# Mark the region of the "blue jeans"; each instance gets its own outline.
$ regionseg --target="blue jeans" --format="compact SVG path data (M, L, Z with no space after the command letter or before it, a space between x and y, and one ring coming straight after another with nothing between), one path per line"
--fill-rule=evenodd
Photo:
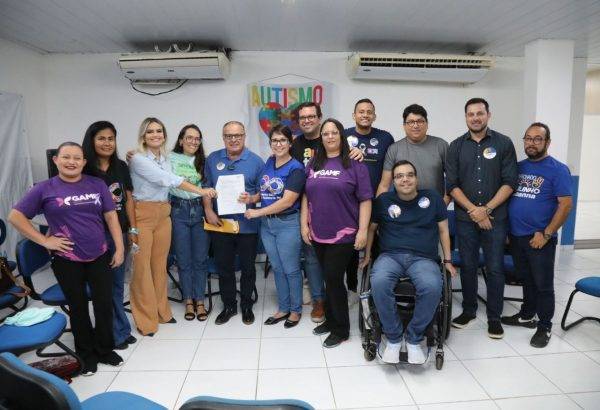
M402 337L403 329L397 309L394 293L394 289L399 279L403 277L409 277L416 290L416 296L414 313L406 329L406 339L408 343L417 344L423 340L425 330L433 318L441 299L443 282L439 265L433 260L408 253L400 252L384 252L378 257L373 266L371 273L371 291L385 335L391 343L399 343Z
M477 274L479 263L479 248L483 249L487 279L487 313L488 321L500 321L503 308L504 287L505 283L504 264L504 247L507 235L507 219L500 221L492 220L492 230L482 230L475 222L457 220L456 228L459 252L462 264L460 272L463 300L462 305L464 313L474 316L477 309L477 299L478 283Z
M171 197L172 243L177 262L179 279L184 299L191 299L203 303L204 301L208 270L208 261L209 237L203 226L204 209L201 198L188 200Z
M309 283L309 288L310 286L312 300L315 301L319 300L324 301L324 286L322 270L314 248L312 245L308 245L302 240L302 254L304 258L304 271Z
M552 238L540 249L533 249L529 243L533 236L510 236L511 250L514 260L517 276L523 279L523 302L520 313L521 317L531 319L536 313L539 319L538 327L549 331L552 327L552 319L554 315L555 305L554 282L554 264L557 238Z
M124 292L124 280L126 268L125 262L115 269L112 269L113 275L113 291L112 295L113 313L113 337L115 346L124 343L131 333L131 327L123 306ZM115 251L115 246L111 235L107 232L106 236L109 249L110 260ZM126 260L129 247L128 242L127 234L123 234L123 241L125 248L125 255L124 259Z
M262 217L260 234L263 244L273 269L278 298L279 312L293 312L301 314L302 310L302 278L300 264L301 237L300 233L299 212L293 214L279 217Z

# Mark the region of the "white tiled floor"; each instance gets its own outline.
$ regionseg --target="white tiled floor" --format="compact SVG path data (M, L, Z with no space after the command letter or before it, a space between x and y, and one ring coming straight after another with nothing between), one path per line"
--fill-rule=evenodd
M277 309L272 275L265 282L259 269L257 283L260 297L254 309L257 321L251 326L242 325L240 313L224 326L216 326L213 321L221 306L217 299L215 311L206 323L183 320L183 305L172 303L178 324L162 325L154 338L140 337L140 341L121 353L127 362L120 369L102 365L95 376L74 378L72 386L81 399L109 390L122 390L141 394L174 410L197 394L247 399L295 398L305 400L317 408L391 409L600 409L600 324L589 321L566 332L560 329L560 320L575 281L584 276L600 275L600 250L574 250L561 249L556 264L556 310L552 340L546 349L535 349L528 345L533 330L505 327L506 336L501 340L492 340L486 336L485 306L480 304L477 321L464 330L452 330L445 351L445 365L439 372L431 361L423 366L398 365L394 366L365 361L356 322L357 305L351 309L352 327L350 340L335 349L323 349L320 344L322 339L311 334L314 324L309 321L310 308L305 307L302 323L292 329L284 329L282 324L265 327L261 322ZM579 294L575 299L569 321L590 314L600 316L600 299ZM505 313L515 313L520 304L506 301ZM454 317L460 312L460 294L454 294ZM21 357L27 362L37 360L32 352ZM67 334L62 338L69 346L73 344L72 335ZM510 289L511 294L518 295L520 289ZM35 280L48 281L49 275Z

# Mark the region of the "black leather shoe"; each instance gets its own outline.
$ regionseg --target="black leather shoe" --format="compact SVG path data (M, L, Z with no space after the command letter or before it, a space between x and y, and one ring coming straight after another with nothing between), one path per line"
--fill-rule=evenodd
M242 320L244 324L249 325L253 323L254 323L255 317L253 313L251 308L246 308L242 310Z
M169 324L173 324L177 323L176 319L173 317L168 321L165 323Z
M129 345L126 341L120 344L116 345L115 344L114 350L126 350L129 346Z
M288 313L278 318L271 316L263 323L266 325L273 325L278 323L288 318L290 314Z
M137 337L136 339L133 335L129 335L131 336L128 336L126 340L124 341L129 344L133 344L137 342Z
M284 323L284 328L290 328L294 327L299 323L300 319L294 321L287 319Z
M225 308L217 317L215 321L215 324L220 325L228 322L231 317L237 314L237 309L233 308Z

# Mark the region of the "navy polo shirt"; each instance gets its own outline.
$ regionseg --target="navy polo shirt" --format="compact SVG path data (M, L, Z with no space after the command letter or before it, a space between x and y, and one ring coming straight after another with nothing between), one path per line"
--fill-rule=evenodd
M206 187L215 187L220 175L230 175L243 174L245 183L245 191L252 195L260 191L261 172L264 166L263 160L257 155L245 147L237 160L230 160L227 155L226 149L222 149L211 153L206 160L205 167ZM257 233L259 228L259 223L258 219L246 219L243 214L235 214L233 215L221 215L220 217L238 221L240 228L240 233ZM218 213L216 198L213 202L213 209ZM254 209L254 204L247 206Z
M447 208L440 195L432 190L418 190L415 198L410 201L401 200L395 190L382 194L374 200L374 204L372 221L378 224L379 245L381 252L405 252L439 261L438 247L439 239L439 233L438 222L447 219Z

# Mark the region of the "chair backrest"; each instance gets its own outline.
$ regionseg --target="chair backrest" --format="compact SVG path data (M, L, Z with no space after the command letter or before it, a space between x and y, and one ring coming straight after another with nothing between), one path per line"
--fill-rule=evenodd
M6 239L7 233L7 228L5 223L3 219L0 218L0 245L2 245Z
M27 365L11 353L1 353L0 358L0 407L18 410L76 410L81 409L81 403L73 391L66 382L53 375Z
M291 399L281 400L239 400L227 399L209 396L198 396L187 401L179 410L315 410L312 406L303 401Z
M31 277L34 273L47 264L50 260L50 255L44 247L28 239L23 239L17 244L16 251L16 256L17 266L20 274L27 278Z

